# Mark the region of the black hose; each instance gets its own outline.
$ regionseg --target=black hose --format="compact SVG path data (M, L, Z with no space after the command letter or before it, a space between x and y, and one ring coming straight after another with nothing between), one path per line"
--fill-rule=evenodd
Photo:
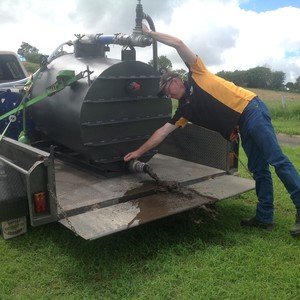
M153 66L158 72L158 64L157 47L157 41L155 40L153 40ZM155 28L154 22L153 22L152 18L148 15L144 13L143 16L144 19L146 19L152 31L156 31Z

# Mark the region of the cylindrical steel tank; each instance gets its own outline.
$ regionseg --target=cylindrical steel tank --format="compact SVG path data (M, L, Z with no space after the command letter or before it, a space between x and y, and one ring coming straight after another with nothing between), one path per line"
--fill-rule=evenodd
M170 119L171 113L171 100L157 98L159 75L157 71L149 65L139 61L121 61L104 57L76 57L72 54L66 54L53 60L39 76L33 89L33 97L43 93L45 89L54 83L60 70L74 70L76 75L88 68L92 73L89 80L84 78L65 88L61 91L31 106L30 111L33 120L45 135L56 144L62 145L95 164L106 170L120 170L124 169L123 156L138 147L147 140L152 133ZM145 154L144 162L153 156L155 152Z

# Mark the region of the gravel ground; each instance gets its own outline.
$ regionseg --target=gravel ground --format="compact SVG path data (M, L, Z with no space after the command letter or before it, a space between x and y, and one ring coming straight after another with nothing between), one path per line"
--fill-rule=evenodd
M278 134L277 135L278 140L281 145L288 145L294 147L299 147L300 145L300 136L296 135Z

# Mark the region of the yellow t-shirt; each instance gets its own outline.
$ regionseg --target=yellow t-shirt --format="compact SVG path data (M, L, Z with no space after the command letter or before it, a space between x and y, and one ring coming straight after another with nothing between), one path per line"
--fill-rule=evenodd
M208 71L200 58L198 57L195 63L189 66L191 74L191 81L188 87L187 95L182 99L180 99L178 108L170 123L183 127L189 121L200 126L219 132L225 139L230 140L231 135L238 123L240 116L247 105L256 95L255 93L237 86L233 83L226 80Z

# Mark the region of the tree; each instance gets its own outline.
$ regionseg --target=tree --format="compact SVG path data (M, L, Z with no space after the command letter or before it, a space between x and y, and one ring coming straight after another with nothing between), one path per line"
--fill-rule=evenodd
M255 67L257 68L248 69L246 78L247 76L248 87L253 88L265 88L269 87L271 78L271 71L269 68L265 67Z
M35 63L36 64L40 64L41 58L42 55L43 57L43 54L40 54L38 49L35 47L23 41L20 47L17 52L17 53L25 58L27 62Z
M40 67L40 65L38 64L25 61L20 62L22 63L26 70L29 74L34 74Z
M230 81L239 86L243 86L246 87L247 85L246 72L248 71L243 71L235 70L234 72L228 71L223 71L225 70L218 72L216 75L228 81Z
M178 75L179 73L180 78L184 80L188 80L188 72L185 70L181 68L182 69L177 69L173 71L176 72Z
M284 87L284 81L286 76L284 72L280 71L275 71L271 73L271 78L269 86L270 89L280 90L281 89Z
M18 54L23 56L24 58L26 54L35 54L39 53L39 50L35 47L34 47L29 44L25 42L22 42L21 46L20 47L17 52Z
M287 84L285 85L288 90L290 91L294 91L295 89L294 83L290 82L287 82L289 83L285 83Z
M164 70L168 71L172 70L172 65L171 61L166 57L168 56L162 55L160 57L159 55L157 62L159 71L160 70ZM151 60L147 63L152 66L153 66L153 60Z
M300 75L296 80L295 85L294 83L294 87L296 91L300 91Z

